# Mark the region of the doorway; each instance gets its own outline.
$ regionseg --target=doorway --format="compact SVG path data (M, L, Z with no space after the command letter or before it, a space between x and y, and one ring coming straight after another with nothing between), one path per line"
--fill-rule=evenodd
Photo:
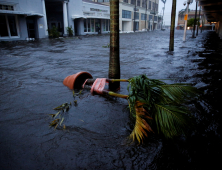
M28 17L26 18L27 28L28 34L28 38L36 38L36 29L35 18L33 17Z

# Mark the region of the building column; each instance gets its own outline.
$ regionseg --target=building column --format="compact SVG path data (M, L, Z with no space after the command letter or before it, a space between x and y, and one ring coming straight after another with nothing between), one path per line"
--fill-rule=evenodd
M68 19L67 12L67 1L64 1L63 4L63 19L64 31L64 35L67 35Z
M45 4L45 0L42 0L43 13L44 17L44 25L45 29L44 27L45 33L45 35L48 36L48 30L47 32L48 28L47 21L46 11Z

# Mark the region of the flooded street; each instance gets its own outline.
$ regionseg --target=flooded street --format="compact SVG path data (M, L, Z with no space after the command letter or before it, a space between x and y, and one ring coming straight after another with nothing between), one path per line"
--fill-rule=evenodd
M61 128L55 129L48 126L52 119L49 115L57 112L52 109L66 102L74 102L72 91L63 85L64 78L80 71L87 71L95 78L108 78L109 48L102 48L109 43L109 35L88 36L60 39L48 39L31 42L15 43L0 43L0 84L1 88L0 95L0 109L1 113L0 120L0 170L24 170L28 169L39 170L85 169L89 170L94 169L108 170L119 169L133 170L160 169L201 169L205 168L220 169L221 139L221 125L222 111L220 99L222 95L222 41L218 39L216 33L211 31L205 31L196 38L191 38L191 32L187 31L187 41L183 42L183 31L175 31L175 52L169 52L169 30L128 34L120 34L120 56L121 78L129 78L145 73L149 78L160 79L167 79L166 83L191 83L204 92L199 100L189 106L195 119L195 127L186 138L178 138L173 141L165 139L155 134L151 134L146 144L140 146L136 145L126 145L125 140L130 134L132 130L127 101L123 99L92 95L85 89L77 100L77 106L73 105L65 117L64 123L66 127L65 131ZM119 93L127 94L127 83L121 83L121 89Z

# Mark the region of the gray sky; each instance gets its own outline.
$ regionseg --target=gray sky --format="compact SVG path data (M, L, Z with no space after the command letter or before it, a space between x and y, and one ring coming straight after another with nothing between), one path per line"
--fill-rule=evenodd
M165 25L170 25L171 23L170 24L171 20L171 14L172 4L172 0L166 0L165 7L164 15L164 19ZM181 9L185 9L185 7L187 7L182 4L187 0L177 0L176 7L176 18L175 27L177 24L178 18L177 20L178 13ZM163 2L160 0L159 1L159 14L163 15L161 14L163 14L163 10L162 9L164 6ZM195 10L196 6L196 4L195 0L193 0L193 2L194 3L190 4L189 9L194 10ZM198 8L199 10L199 7Z

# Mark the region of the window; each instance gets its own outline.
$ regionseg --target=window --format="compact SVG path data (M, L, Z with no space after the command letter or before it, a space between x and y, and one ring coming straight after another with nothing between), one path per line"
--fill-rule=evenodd
M139 13L138 12L134 12L135 18L135 19L139 19Z
M139 22L135 22L135 30L138 31L139 29Z
M137 6L140 6L140 0L137 0Z
M152 10L155 10L155 3L153 1L152 5L153 4L152 6Z
M158 11L158 4L156 2L156 11Z
M135 4L134 5L136 4L136 0L131 0L131 4Z
M95 32L95 20L93 19L85 19L84 22L84 32Z
M149 1L149 5L148 9L151 9L151 1Z
M0 3L0 10L12 10L13 11L14 10L14 6L8 5L1 5Z
M103 20L103 31L110 31L110 20Z
M157 16L154 16L154 21L157 21Z
M122 18L127 18L131 19L131 11L122 10Z
M17 37L19 36L18 33L17 21L17 17L13 15L0 15L0 37Z
M142 0L142 7L146 8L146 0Z
M124 2L128 3L128 0L124 0Z
M150 21L153 17L153 15L149 15L149 19Z
M146 14L141 13L141 20L146 20Z

